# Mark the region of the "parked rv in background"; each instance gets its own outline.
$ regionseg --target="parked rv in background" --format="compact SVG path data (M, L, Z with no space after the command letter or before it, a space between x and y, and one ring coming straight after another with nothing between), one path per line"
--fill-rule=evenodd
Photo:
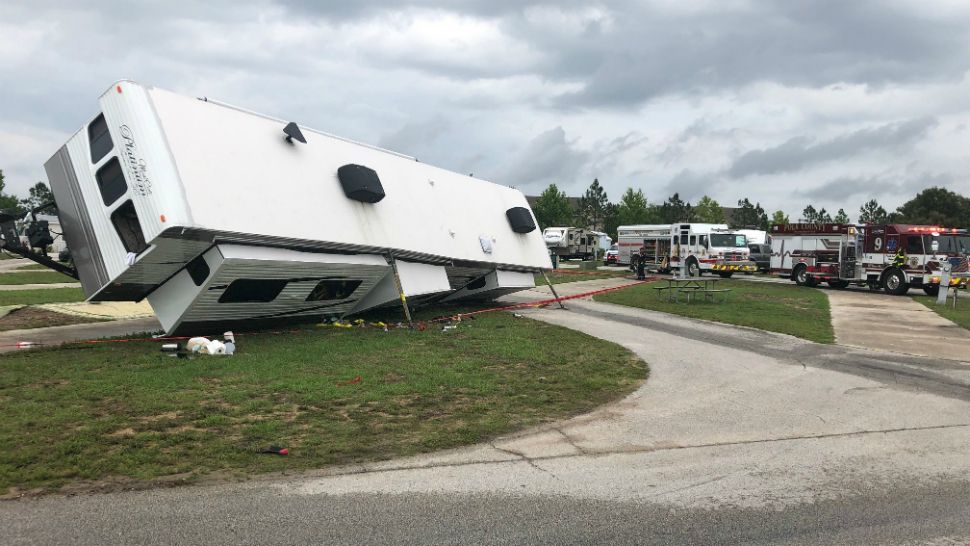
M667 272L686 267L689 276L698 276L707 271L716 272L723 277L729 277L736 271L754 272L757 267L750 261L746 235L730 230L726 224L685 223L623 226L618 227L619 264L635 267L643 259L650 271Z
M898 224L878 225L818 224L790 224L786 225L773 225L771 229L773 250L771 262L771 272L781 277L790 279L802 286L815 286L822 281L838 289L852 284L864 285L896 295L904 294L912 287L922 288L927 294L936 295L939 290L943 264L948 262L952 267L950 286L966 285L969 277L970 237L965 230L928 226Z
M586 229L573 227L549 227L544 230L543 235L546 245L550 252L557 255L561 259L570 259L579 258L585 260L593 258L600 244L600 239L597 233Z
M607 234L603 232L593 231L588 232L594 237L597 243L597 255L602 257L613 245L613 239Z

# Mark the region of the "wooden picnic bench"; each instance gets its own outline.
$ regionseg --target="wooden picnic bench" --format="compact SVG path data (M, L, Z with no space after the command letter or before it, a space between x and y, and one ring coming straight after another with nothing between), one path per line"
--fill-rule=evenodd
M685 303L690 303L692 298L696 299L698 295L706 301L715 302L717 297L721 295L721 301L725 302L732 289L721 289L715 288L716 284L720 279L716 278L691 278L689 279L664 279L665 284L652 287L658 295L658 299L663 299L666 295L666 301L679 303L682 294L685 299Z

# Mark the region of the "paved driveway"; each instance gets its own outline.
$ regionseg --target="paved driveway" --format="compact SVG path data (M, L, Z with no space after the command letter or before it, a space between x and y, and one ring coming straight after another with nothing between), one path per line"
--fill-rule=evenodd
M970 540L970 456L970 364L815 344L786 336L696 321L607 304L573 300L568 309L523 311L531 317L580 330L624 345L651 363L651 378L630 397L588 415L480 445L407 459L334 469L312 475L265 478L239 484L0 503L0 516L6 523L9 543L280 543L377 544L388 543L517 544L540 543L724 543L728 542L857 543Z

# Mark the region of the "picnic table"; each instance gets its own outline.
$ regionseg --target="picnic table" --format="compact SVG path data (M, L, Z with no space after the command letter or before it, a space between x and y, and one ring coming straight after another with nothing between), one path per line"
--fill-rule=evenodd
M682 295L686 303L690 303L691 299L699 296L708 301L715 302L717 296L721 296L721 302L725 301L732 289L718 289L715 284L722 279L713 277L705 278L699 277L682 279L674 278L662 279L658 285L653 287L657 294L659 299L666 297L666 301L679 303Z

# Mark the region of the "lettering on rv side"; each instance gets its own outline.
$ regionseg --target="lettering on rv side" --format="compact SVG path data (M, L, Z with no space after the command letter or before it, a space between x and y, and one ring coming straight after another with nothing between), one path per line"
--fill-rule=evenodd
M124 157L130 172L134 179L131 182L133 189L142 196L147 196L152 194L152 183L147 173L147 169L146 162L137 155L137 150L135 140L131 129L126 125L120 125L120 131L121 135L124 140Z

